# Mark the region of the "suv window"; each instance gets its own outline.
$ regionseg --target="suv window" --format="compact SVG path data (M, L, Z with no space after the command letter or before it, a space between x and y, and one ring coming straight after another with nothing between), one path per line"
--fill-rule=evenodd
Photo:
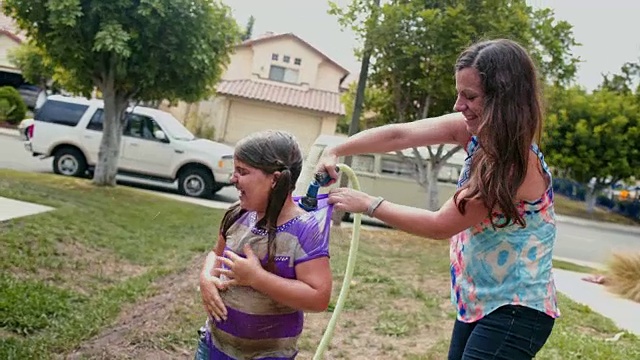
M127 119L127 125L125 130L124 135L134 137L150 140L159 141L154 137L154 132L158 130L162 130L156 122L152 118L145 116L137 114L128 114Z
M39 121L69 126L76 126L89 106L85 105L77 104L51 100L47 100L38 112L35 114L34 119Z
M154 132L158 130L162 130L154 120L146 116L137 114L127 113L126 115L126 125L122 135L128 136L151 140L157 140L154 135ZM87 126L88 130L103 131L104 115L103 109L97 109Z
M91 119L87 126L87 129L92 130L99 131L103 131L103 129L104 113L102 109L97 109Z

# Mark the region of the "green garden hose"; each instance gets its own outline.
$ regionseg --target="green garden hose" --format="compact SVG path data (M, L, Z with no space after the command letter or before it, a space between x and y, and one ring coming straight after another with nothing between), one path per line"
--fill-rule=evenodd
M330 343L333 336L337 320L344 306L345 300L347 296L354 270L360 234L361 220L361 214L357 212L354 216L353 228L347 263L341 289L332 315L314 356L313 360L321 360ZM351 187L356 190L360 190L360 184L355 173L350 167L345 164L338 164L338 169L348 176Z

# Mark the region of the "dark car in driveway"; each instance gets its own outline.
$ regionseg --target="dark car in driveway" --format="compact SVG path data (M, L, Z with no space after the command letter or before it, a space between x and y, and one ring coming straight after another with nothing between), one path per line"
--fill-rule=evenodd
M17 87L17 90L20 94L27 107L31 110L33 110L37 107L39 98L44 96L43 90L39 87L35 85L24 84Z

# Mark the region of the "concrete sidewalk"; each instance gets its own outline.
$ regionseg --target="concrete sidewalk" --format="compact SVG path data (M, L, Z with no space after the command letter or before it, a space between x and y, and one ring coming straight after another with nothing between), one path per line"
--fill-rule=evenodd
M12 136L13 137L20 138L20 134L18 130L5 128L0 127L0 135Z
M586 274L579 273L558 269L553 269L557 289L575 302L583 304L606 317L611 319L616 325L622 329L640 336L640 303L635 302L618 297L607 290L605 286L581 280Z
M20 201L2 197L0 197L0 221L4 221L15 218L38 214L49 211L54 210L54 208L49 207L32 203Z

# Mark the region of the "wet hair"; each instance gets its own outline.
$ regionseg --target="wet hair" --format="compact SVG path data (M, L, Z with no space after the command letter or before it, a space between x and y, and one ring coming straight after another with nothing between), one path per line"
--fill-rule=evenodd
M489 217L493 226L504 227L513 222L523 227L527 224L517 210L516 195L526 176L531 144L540 141L543 119L538 80L535 65L526 50L516 42L503 39L475 43L460 54L455 66L455 72L468 68L472 68L478 71L484 93L484 108L480 125L477 135L479 147L473 157L469 181L455 193L454 199L457 200L461 190L467 188L468 192L457 204L458 210L464 215L465 205L470 199L480 197L489 211ZM498 225L494 222L493 212L498 210L504 215L505 221Z
M221 221L220 230L220 234L226 239L226 234L229 229L246 211L240 207L240 203L241 202L237 201L228 208L223 217Z
M290 193L295 189L295 185L301 173L303 157L299 146L294 136L288 132L270 130L251 134L236 143L234 156L238 160L267 174L280 173L275 185L270 192L264 217L255 225L266 230L268 235L268 260L266 268L273 272L275 268L275 257L276 249L275 240L277 225L277 220L284 205ZM239 201L228 209L223 218L221 226L221 234L224 236L228 230L246 211L240 208Z

